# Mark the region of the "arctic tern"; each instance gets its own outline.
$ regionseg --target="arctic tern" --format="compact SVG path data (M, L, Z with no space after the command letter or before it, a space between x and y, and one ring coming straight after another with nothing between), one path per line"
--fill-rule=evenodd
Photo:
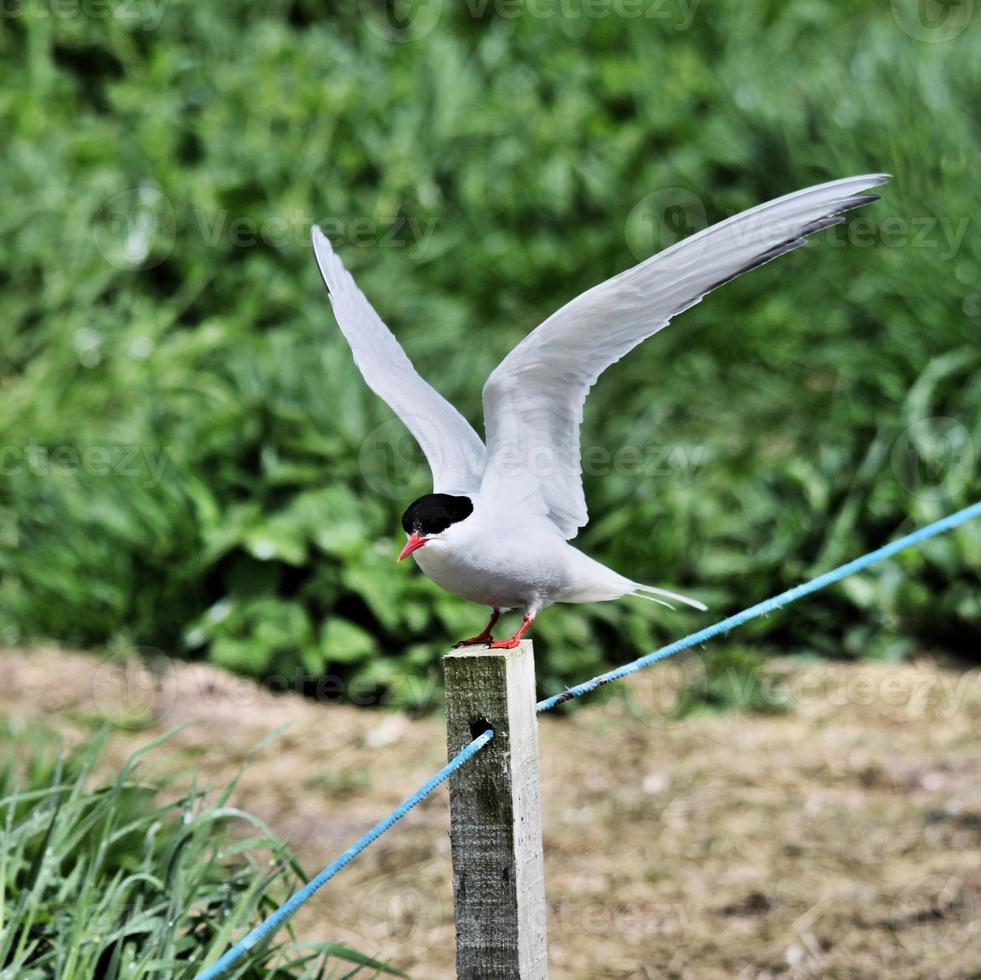
M843 212L879 199L866 191L889 180L889 175L871 174L827 182L775 199L706 228L587 291L560 308L521 341L491 373L482 391L486 442L448 401L422 378L338 258L318 226L311 228L314 251L337 321L367 385L391 407L419 443L431 470L434 490L406 508L401 522L408 539L397 560L412 555L423 572L445 591L492 608L491 620L481 633L456 645L485 644L493 648L515 648L540 610L557 602L582 603L636 596L669 605L671 599L704 610L703 603L671 591L638 583L600 564L569 543L588 520L581 475L579 432L586 395L603 371L718 286L804 244L809 235L843 221ZM494 642L491 632L502 610L523 609L523 623L510 639Z

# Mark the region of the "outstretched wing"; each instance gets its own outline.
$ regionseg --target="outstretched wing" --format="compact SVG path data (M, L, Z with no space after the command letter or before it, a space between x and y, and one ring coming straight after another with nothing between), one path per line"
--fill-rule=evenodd
M521 500L526 507L549 515L566 539L574 537L588 519L581 478L579 432L586 395L601 373L645 339L666 326L672 317L698 303L710 290L805 243L807 236L844 220L841 213L879 198L864 191L888 180L888 175L864 175L825 183L784 196L711 226L583 293L548 318L511 351L489 377L483 392L488 462L482 487L488 497L506 504Z
M351 349L356 363L366 383L399 417L419 444L431 469L435 492L469 494L479 489L486 453L482 441L464 417L441 395L419 375L394 336L385 325L334 252L328 239L316 225L311 230L314 252L339 326Z

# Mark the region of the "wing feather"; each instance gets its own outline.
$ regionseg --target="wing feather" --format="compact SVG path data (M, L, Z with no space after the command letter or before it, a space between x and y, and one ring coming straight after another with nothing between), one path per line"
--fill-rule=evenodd
M432 471L435 492L469 494L479 489L486 453L481 439L462 415L441 395L419 375L402 348L344 267L327 238L317 226L312 226L311 235L315 256L339 326L351 349L355 362L369 388L387 403L409 430L420 446Z
M505 504L521 499L527 507L549 515L564 536L572 539L588 519L581 478L579 432L586 395L601 373L645 339L665 327L674 316L698 303L709 291L805 243L807 236L844 220L841 213L878 199L865 191L888 180L888 175L872 174L838 180L807 188L753 208L705 229L583 293L554 313L512 350L489 377L483 392L488 461L481 490Z

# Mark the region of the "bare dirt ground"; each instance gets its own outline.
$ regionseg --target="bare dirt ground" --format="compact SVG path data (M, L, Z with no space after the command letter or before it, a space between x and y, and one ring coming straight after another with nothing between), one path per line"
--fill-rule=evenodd
M624 683L611 698L564 717L542 717L541 743L550 965L552 980L688 978L692 980L786 978L961 980L981 978L981 672L949 671L926 659L907 665L775 663L769 695L787 708L773 715L727 714L672 720L663 711L694 668L664 664ZM442 719L314 703L292 694L273 695L211 667L179 664L155 679L135 665L123 669L90 655L39 650L0 653L0 713L56 727L70 740L81 737L99 717L145 717L142 731L116 731L110 743L111 762L175 724L189 722L150 762L199 771L216 786L230 779L246 755L275 727L289 721L290 727L256 755L242 782L236 800L292 842L310 872L327 863L445 762ZM454 947L446 791L444 787L325 887L297 921L306 936L341 941L400 966L416 978L452 978Z

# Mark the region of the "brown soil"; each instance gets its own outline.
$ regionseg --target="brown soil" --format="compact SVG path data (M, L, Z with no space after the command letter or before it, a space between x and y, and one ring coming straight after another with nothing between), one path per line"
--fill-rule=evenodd
M907 665L776 663L773 690L788 706L781 714L704 716L671 722L661 710L693 669L664 664L624 683L613 697L564 717L542 717L541 746L551 978L693 978L977 979L981 962L981 673L948 671L926 660ZM232 776L248 752L276 726L290 727L258 753L242 781L236 800L292 841L309 871L324 865L434 772L445 760L442 719L313 703L294 695L272 695L211 667L175 664L157 678L82 654L40 650L0 653L0 713L45 722L77 740L101 717L145 717L142 731L115 731L109 749L112 763L166 727L189 722L154 759L199 770L217 786ZM442 788L324 888L297 921L306 936L340 941L399 965L417 978L452 978L454 942L446 790Z

